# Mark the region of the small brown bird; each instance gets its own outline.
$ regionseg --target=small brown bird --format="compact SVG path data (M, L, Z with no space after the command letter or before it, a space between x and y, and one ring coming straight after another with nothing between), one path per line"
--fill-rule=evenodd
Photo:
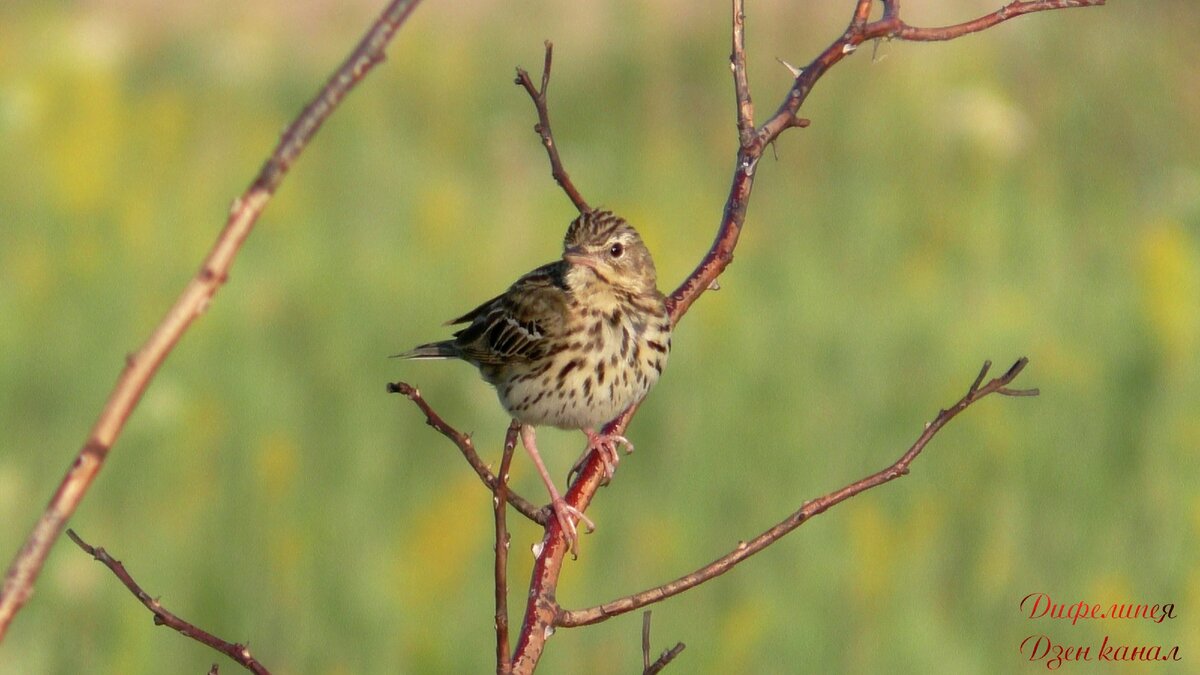
M593 529L593 522L561 498L536 448L535 426L547 424L558 428L583 430L588 439L587 451L597 451L604 464L605 473L610 479L619 460L617 445L634 446L623 436L598 434L596 429L642 399L659 378L669 355L671 323L663 295L657 288L654 261L636 230L621 218L607 211L590 211L579 216L567 229L562 259L539 267L519 278L507 291L447 324L467 324L449 340L425 344L397 356L418 359L458 358L478 367L484 379L495 387L501 404L521 425L521 437L550 494L553 508L573 552L577 544L576 523L581 520Z

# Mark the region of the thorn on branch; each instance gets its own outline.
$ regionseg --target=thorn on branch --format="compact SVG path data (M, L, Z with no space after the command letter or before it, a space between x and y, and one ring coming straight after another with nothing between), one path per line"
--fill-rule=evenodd
M797 78L803 73L803 69L798 67L794 66L787 61L776 56L776 60L786 68L791 74L793 78Z

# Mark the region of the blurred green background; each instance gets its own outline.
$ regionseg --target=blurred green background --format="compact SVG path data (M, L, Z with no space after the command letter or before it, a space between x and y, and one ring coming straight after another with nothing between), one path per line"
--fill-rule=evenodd
M1179 645L1182 663L1142 664L1141 673L1200 669L1200 366L1200 11L1193 2L1165 0L1035 15L950 44L884 43L851 56L820 82L803 112L814 125L787 133L763 162L735 263L678 327L670 367L629 430L638 448L589 511L600 527L562 577L561 603L579 608L660 583L705 563L813 498L893 462L939 409L960 397L985 358L1001 371L1023 354L1032 362L1017 384L1042 388L1039 399L988 399L953 422L915 463L912 476L844 503L727 576L654 608L654 653L681 640L689 645L671 672L1042 672L1017 651L1025 636L1044 634L1063 645ZM735 146L727 2L426 3L403 29L384 63L327 123L269 206L220 295L163 366L71 525L92 543L108 547L164 605L251 650L278 673L486 672L492 668L491 499L452 448L384 383L406 378L495 462L507 420L489 388L464 364L396 362L385 356L446 334L440 323L504 288L516 275L555 257L572 208L550 179L528 99L512 82L513 65L540 68L543 38L557 44L551 110L566 165L589 201L616 209L643 230L668 291L690 271L711 241L725 199ZM122 366L184 286L282 130L360 36L382 2L20 2L0 7L0 552L7 566L78 448ZM203 672L220 656L159 627L106 570L64 540L55 547L35 594L0 648L2 673ZM803 65L843 30L852 2L751 2L748 26L751 83L761 122L790 83L776 57ZM546 673L628 673L640 670L640 615L554 635L542 664ZM1034 591L1064 602L1176 603L1174 621L1031 621L1017 604ZM911 23L943 24L993 9L996 2L925 3L904 4ZM518 621L536 530L515 525L511 601ZM582 435L546 430L542 447L560 478L582 447ZM513 483L525 495L544 498L526 456L517 455Z

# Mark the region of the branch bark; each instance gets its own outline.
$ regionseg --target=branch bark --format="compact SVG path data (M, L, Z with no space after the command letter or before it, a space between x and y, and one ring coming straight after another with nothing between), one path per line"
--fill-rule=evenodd
M375 21L361 41L287 130L249 188L233 204L227 222L200 268L141 348L126 358L126 365L88 436L36 524L9 567L0 594L0 644L16 614L27 601L50 550L91 486L134 408L161 365L190 326L204 312L224 282L241 247L272 195L322 124L345 97L385 56L385 48L420 0L393 0Z
M68 529L67 536L87 553L107 567L147 609L153 613L155 625L164 625L227 656L249 671L258 675L269 675L269 670L252 656L247 646L243 644L229 642L210 633L179 617L162 606L160 601L146 593L129 573L121 562L111 557L105 549L94 547L87 543L72 530ZM213 670L218 667L214 663Z
M494 555L495 621L498 675L505 675L511 671L511 657L509 651L509 622L507 602L507 567L510 538L506 523L509 471L521 424L515 420L510 425L506 437L493 500L495 528L495 548Z
M1008 387L1029 361L1022 357L1002 375L980 386L992 364L987 361L965 395L948 409L940 410L933 420L925 425L923 432L904 454L893 464L878 472L821 497L804 503L801 508L774 526L749 541L740 541L733 550L703 567L666 584L586 609L560 611L554 623L561 627L574 627L596 623L626 612L632 611L683 592L723 574L780 539L815 516L852 497L908 474L910 465L932 439L948 422L975 402L992 393L1010 396L1034 396L1039 392L1035 389L1012 389Z
M516 83L524 88L535 105L539 120L534 128L547 152L551 167L552 176L581 214L592 210L571 180L561 161L551 128L547 103L547 92L552 64L553 44L546 40L544 61L540 88L535 86L526 70L517 67Z
M426 423L443 435L456 445L466 460L482 481L496 495L501 480L491 471L475 449L472 438L467 434L458 430L445 421L425 400L418 389L405 382L388 383L387 389L389 393L400 393L415 403L426 417ZM538 507L506 486L504 492L506 500L523 515L532 521L542 525L553 519L548 509Z

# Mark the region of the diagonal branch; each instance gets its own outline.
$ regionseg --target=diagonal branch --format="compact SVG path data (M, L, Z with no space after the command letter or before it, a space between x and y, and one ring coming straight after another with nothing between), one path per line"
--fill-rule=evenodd
M415 403L426 417L427 424L452 441L485 485L494 493L498 491L499 480L477 453L470 435L459 431L443 420L422 397L419 390L405 382L397 382L387 384L387 392L392 393L400 393ZM522 514L536 523L545 525L548 520L556 520L548 515L548 511L535 505L510 489L505 488L507 501Z
M979 375L964 396L948 409L940 410L909 449L894 463L885 469L817 499L807 502L796 512L748 542L740 542L735 549L702 568L666 584L586 609L560 611L554 624L561 627L575 627L599 622L671 597L728 572L742 562L771 545L815 516L854 496L908 474L910 465L939 431L952 419L975 402L993 393L1012 396L1032 396L1038 393L1036 389L1014 390L1007 387L1029 362L1022 357L1004 374L980 386L992 363L986 361Z
M67 529L67 536L87 553L110 569L113 573L145 607L153 613L155 625L164 625L227 656L251 672L261 675L269 675L268 669L255 659L244 644L231 643L201 629L164 608L159 601L147 594L132 577L121 562L113 558L105 549L93 547L80 538L73 530Z
M141 348L130 356L94 426L43 513L8 569L0 596L0 639L1 643L13 618L26 602L52 546L91 486L129 417L162 363L194 321L203 313L227 278L236 256L270 198L323 122L328 118L347 94L385 57L385 48L420 0L392 0L352 52L289 127L249 188L234 202L225 226L201 267Z
M518 66L515 83L523 87L534 103L539 120L534 128L547 152L551 166L552 176L581 214L592 210L572 182L561 161L551 128L547 104L547 91L551 70L553 46L548 39L545 43L545 54L540 89L535 86L526 70Z

